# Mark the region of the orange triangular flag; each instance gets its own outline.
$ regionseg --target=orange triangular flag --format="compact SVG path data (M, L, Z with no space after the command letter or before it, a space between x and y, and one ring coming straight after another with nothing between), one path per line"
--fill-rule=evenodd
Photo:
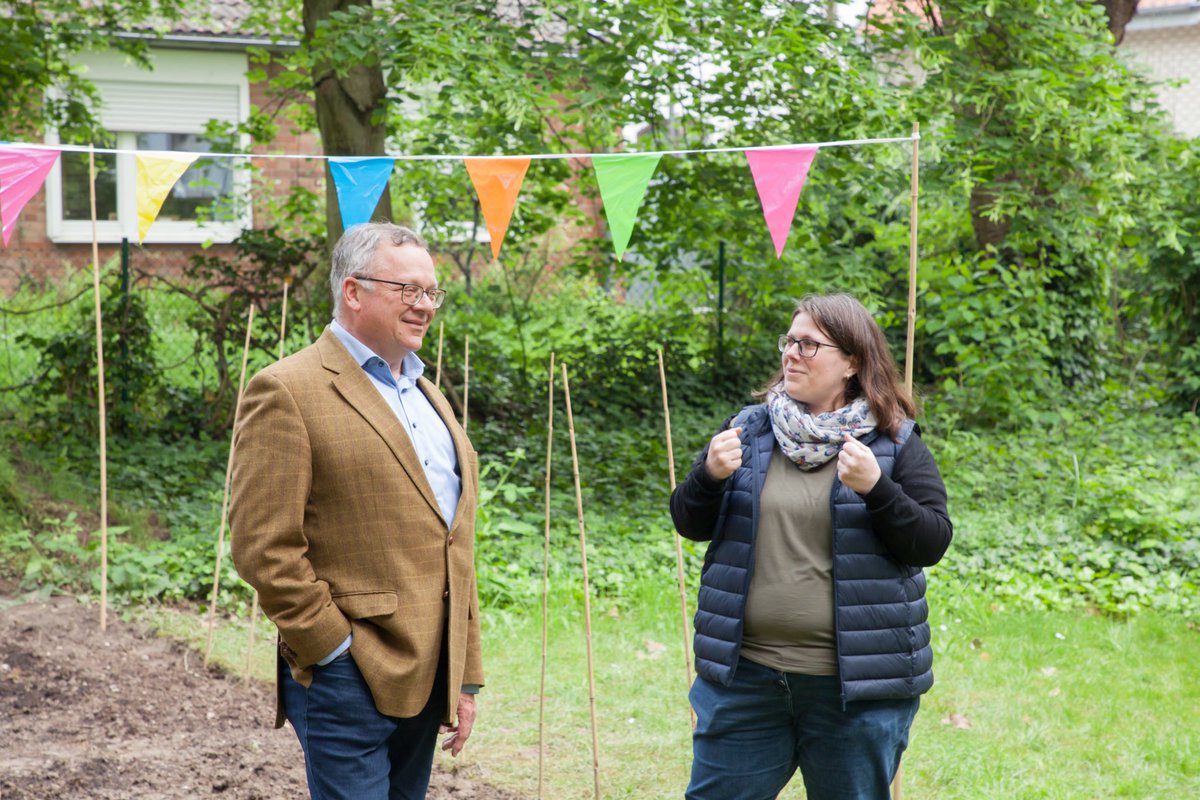
M466 158L464 163L478 195L486 226L490 234L493 257L497 258L511 218L523 180L530 163L530 158Z

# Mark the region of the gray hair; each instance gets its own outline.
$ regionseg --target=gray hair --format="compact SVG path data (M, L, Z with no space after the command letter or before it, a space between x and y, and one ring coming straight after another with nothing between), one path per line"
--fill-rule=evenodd
M427 244L419 234L409 228L386 222L374 222L350 226L335 246L331 256L330 283L333 302L334 318L338 317L341 311L342 296L342 285L346 277L356 274L370 275L374 272L372 264L375 253L384 241L393 246L414 245L427 250Z

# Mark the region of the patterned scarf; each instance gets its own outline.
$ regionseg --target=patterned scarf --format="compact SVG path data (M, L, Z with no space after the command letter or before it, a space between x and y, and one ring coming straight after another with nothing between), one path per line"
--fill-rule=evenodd
M810 413L808 405L793 399L784 393L782 381L768 393L767 401L776 439L785 455L802 470L812 470L830 461L840 453L844 434L848 433L856 440L875 430L876 421L865 398L860 397L844 407L833 411L817 414Z

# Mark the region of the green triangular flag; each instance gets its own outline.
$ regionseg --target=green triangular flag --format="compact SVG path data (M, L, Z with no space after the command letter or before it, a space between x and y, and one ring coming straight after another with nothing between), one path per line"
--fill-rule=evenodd
M618 259L622 258L629 241L637 214L652 176L661 158L661 154L627 154L593 156L593 162L606 215Z

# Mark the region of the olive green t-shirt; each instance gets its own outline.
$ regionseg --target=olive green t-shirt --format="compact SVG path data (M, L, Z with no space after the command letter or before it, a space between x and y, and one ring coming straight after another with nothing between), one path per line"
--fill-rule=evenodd
M785 672L815 675L837 675L832 576L832 523L830 500L836 469L836 459L812 471L801 471L777 447L772 455L760 501L754 570L747 598L742 653L749 660Z

